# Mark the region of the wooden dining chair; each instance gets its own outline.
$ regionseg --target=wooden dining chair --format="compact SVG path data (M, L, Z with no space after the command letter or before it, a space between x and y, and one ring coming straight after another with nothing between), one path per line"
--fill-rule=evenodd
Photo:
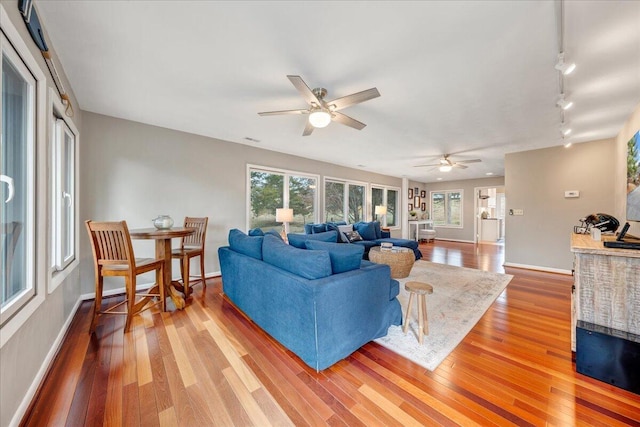
M208 217L185 217L184 224L184 228L194 228L197 230L193 234L186 236L181 239L180 248L172 250L172 259L180 259L180 268L184 289L185 296L189 297L190 291L190 281L191 277L197 278L197 281L201 281L204 288L206 285L204 263L204 256L206 233L208 222ZM200 276L190 276L190 259L198 256L200 257Z
M103 314L113 314L126 315L125 332L129 331L133 316L158 304L162 305L162 311L166 310L164 275L164 259L135 258L128 227L125 221L113 222L105 222L85 221L86 226L90 239L94 258L95 278L95 303L94 312L89 332L94 333L98 317ZM105 276L117 276L124 277L126 294L125 300L106 310L102 310L103 280ZM136 286L137 275L156 270L156 284L145 292L136 292ZM114 311L119 307L126 303L126 311ZM149 301L156 296L159 300L149 305Z

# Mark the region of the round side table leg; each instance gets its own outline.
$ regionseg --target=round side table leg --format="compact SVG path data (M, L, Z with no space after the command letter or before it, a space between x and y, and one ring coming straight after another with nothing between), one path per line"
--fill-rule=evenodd
M412 304L414 296L414 292L410 292L410 294L404 321L403 329L403 333L406 334L408 330L409 324L409 319L411 311Z
M424 333L423 324L423 304L424 302L422 296L420 296L422 295L418 296L418 323L419 327L418 334L418 340L420 345L424 344L423 343L423 331Z

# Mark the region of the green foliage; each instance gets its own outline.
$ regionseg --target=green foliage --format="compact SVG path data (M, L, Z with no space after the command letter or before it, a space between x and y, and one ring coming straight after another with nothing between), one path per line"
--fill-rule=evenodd
M640 166L640 154L638 151L638 146L640 143L640 132L638 132L628 141L627 146L627 178L628 182L636 185L640 185L640 176L639 172Z
M275 215L276 209L283 207L283 187L284 179L283 175L274 174L265 172L251 171L251 207L254 217L267 214Z

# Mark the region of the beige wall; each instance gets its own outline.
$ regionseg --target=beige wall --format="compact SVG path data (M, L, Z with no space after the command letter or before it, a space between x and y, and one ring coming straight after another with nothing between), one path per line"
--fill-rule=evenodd
M627 143L635 133L640 130L640 104L639 104L619 133L615 141L616 156L615 177L615 216L622 221L626 221L626 175ZM628 232L636 236L640 236L640 222L632 221Z
M505 160L505 180L507 209L523 209L524 216L506 216L505 264L571 272L573 259L569 247L569 241L574 225L579 225L579 219L591 213L607 213L615 216L614 191L614 176L616 172L615 148L613 139L576 144L566 150L563 146L517 153L507 154ZM565 190L580 190L580 198L564 198Z
M246 229L247 202L246 197L247 163L320 175L320 194L322 194L322 181L325 176L401 187L402 179L344 167L252 147L91 113L85 112L84 143L81 162L84 167L81 174L83 203L81 213L82 219L107 220L125 219L130 228L149 227L152 219L159 214L168 214L179 224L185 216L209 216L209 226L207 236L205 265L207 272L218 272L217 248L227 244L228 231L232 228ZM83 293L93 292L91 254L84 234L81 239L84 258L82 274L83 280ZM134 249L139 257L153 255L153 241L134 241ZM174 277L178 272L176 260L173 267ZM320 213L324 209L320 198Z
M50 233L50 189L48 185L49 162L48 155L49 128L48 121L43 140L37 140L38 148L38 182L37 193L38 207L36 240L40 249L37 259L37 286L41 286L43 301L14 334L8 332L11 327L4 325L0 332L6 342L0 349L0 426L6 426L19 421L46 370L49 361L55 354L56 349L72 317L79 302L80 290L79 269L75 268L52 293L48 293L49 275L47 264L50 258L48 241ZM47 90L55 87L42 55L32 40L17 8L18 1L1 0L1 3L11 22L37 62L47 81ZM75 112L73 122L80 131L80 144L82 144L82 120L83 116L55 52L55 47L48 43L52 55L65 87L70 95ZM9 23L2 22L3 27Z

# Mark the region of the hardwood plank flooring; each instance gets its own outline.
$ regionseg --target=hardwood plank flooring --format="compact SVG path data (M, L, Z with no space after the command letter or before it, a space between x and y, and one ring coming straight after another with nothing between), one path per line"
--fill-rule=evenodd
M92 302L84 302L76 315L54 362L23 420L25 426L66 425L183 426L237 426L294 425L369 426L441 425L447 426L640 425L640 396L576 373L570 349L570 295L573 277L545 272L506 268L515 277L470 333L433 373L372 342L325 371L316 373L251 322L223 296L220 278L210 280L206 289L196 286L186 310L162 313L150 310L135 318L131 332L123 335L124 317L103 316L94 336L88 336ZM490 271L505 272L503 246L438 241L419 245L425 260ZM119 297L106 298L105 304L117 304Z

